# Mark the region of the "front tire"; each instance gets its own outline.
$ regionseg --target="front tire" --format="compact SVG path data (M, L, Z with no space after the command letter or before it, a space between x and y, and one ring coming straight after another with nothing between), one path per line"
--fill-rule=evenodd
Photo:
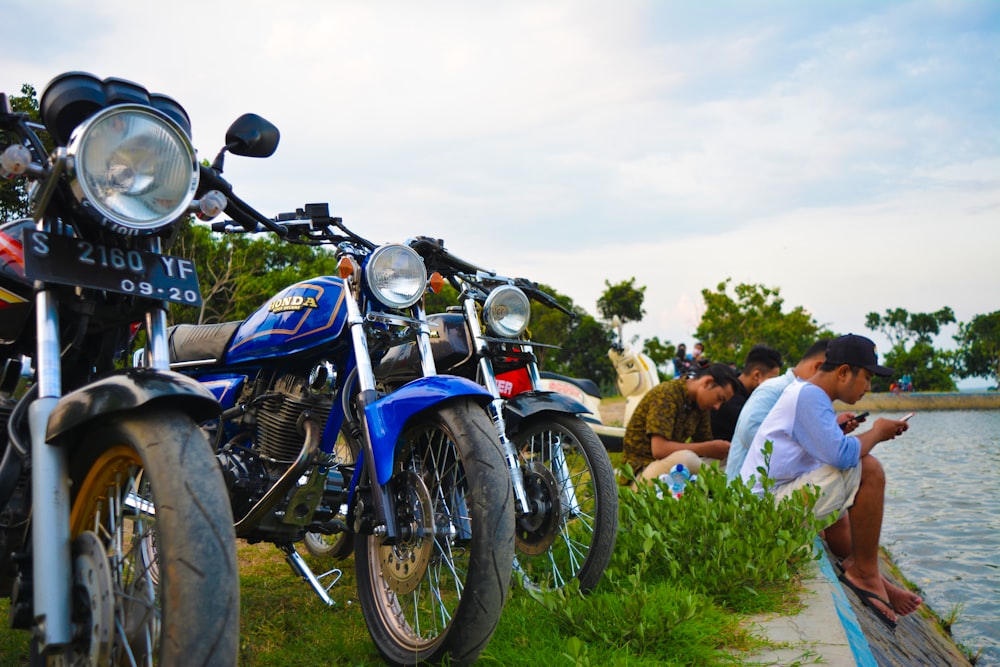
M469 399L455 399L418 416L402 434L397 449L394 475L390 482L402 534L397 545L387 545L375 536L358 536L355 553L359 599L372 638L385 660L393 665L408 665L449 659L451 665L471 664L486 646L499 621L509 584L514 552L512 490L493 427L482 408Z
M73 492L70 520L76 572L74 622L84 630L76 641L70 663L116 665L148 664L171 665L235 665L238 657L239 605L239 577L232 515L221 472L203 432L188 416L175 411L147 408L111 416L90 429L71 457Z
M518 516L516 526L517 569L526 587L541 590L563 587L573 577L578 578L581 591L588 592L596 586L611 558L618 530L618 507L617 484L609 457L597 436L582 419L569 414L543 413L526 420L513 438L520 460L527 493L535 509L534 513Z

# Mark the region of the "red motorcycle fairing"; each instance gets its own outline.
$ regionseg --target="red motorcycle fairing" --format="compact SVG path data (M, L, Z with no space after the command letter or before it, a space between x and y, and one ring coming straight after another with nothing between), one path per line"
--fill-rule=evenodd
M21 335L33 311L33 286L25 277L24 257L22 242L23 229L34 229L34 221L30 219L20 219L0 225L0 344L12 343Z

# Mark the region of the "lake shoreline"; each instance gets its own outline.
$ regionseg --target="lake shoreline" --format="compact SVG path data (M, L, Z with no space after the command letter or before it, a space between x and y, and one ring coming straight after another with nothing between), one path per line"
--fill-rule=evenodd
M982 391L980 392L909 392L896 395L890 392L868 393L854 405L849 405L839 401L834 402L835 409L839 412L850 410L856 413L865 411L876 412L901 412L935 410L1000 410L1000 391ZM623 418L625 407L625 399L619 396L602 399L600 406L600 417L605 425L623 426Z
M916 539L903 545L898 539L887 539L889 550L882 550L881 567L886 575L904 587L921 589L926 601L920 613L903 619L896 633L889 633L852 593L845 592L847 599L856 610L862 632L879 666L903 667L912 664L941 664L968 665L977 657L985 665L1000 664L996 662L995 643L982 641L983 631L976 629L982 618L967 616L960 598L941 596L940 585L945 579L931 564L929 572L921 569L912 562L920 552L920 544ZM906 412L934 412L934 418L928 413L925 427L934 424L939 414L943 417L950 412L969 412L959 420L989 418L989 411L1000 410L1000 391L938 393L923 392L898 395L887 393L868 394L855 405L836 404L837 411L872 412L871 419L897 416ZM625 399L615 397L601 402L600 411L605 423L621 423ZM822 633L803 635L805 641L818 641ZM932 659L912 657L920 654L936 656ZM955 637L952 633L955 624L961 628ZM944 652L952 657L946 659L936 652ZM933 610L929 597L935 597ZM918 483L910 480L910 486Z
M837 411L851 410L855 412L866 411L883 411L888 412L938 410L961 410L1000 409L1000 391L984 391L980 392L910 392L895 394L890 392L868 393L852 406L835 400L834 406Z

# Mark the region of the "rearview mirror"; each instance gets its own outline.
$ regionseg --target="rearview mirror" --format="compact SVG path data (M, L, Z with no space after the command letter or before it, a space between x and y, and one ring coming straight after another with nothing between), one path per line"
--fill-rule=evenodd
M229 128L226 134L226 149L232 154L251 157L268 157L274 153L279 142L280 134L276 126L256 114L248 113L239 117Z

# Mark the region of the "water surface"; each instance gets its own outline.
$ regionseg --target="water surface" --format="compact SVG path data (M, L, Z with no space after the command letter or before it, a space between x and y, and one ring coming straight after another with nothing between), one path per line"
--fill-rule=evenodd
M873 453L883 464L887 476L886 505L882 542L908 579L919 586L927 602L942 617L959 607L958 620L951 631L957 641L973 651L984 649L978 667L1000 667L1000 411L992 410L918 412L910 421L910 431L896 439L876 445ZM898 417L902 414L880 413L871 416Z

